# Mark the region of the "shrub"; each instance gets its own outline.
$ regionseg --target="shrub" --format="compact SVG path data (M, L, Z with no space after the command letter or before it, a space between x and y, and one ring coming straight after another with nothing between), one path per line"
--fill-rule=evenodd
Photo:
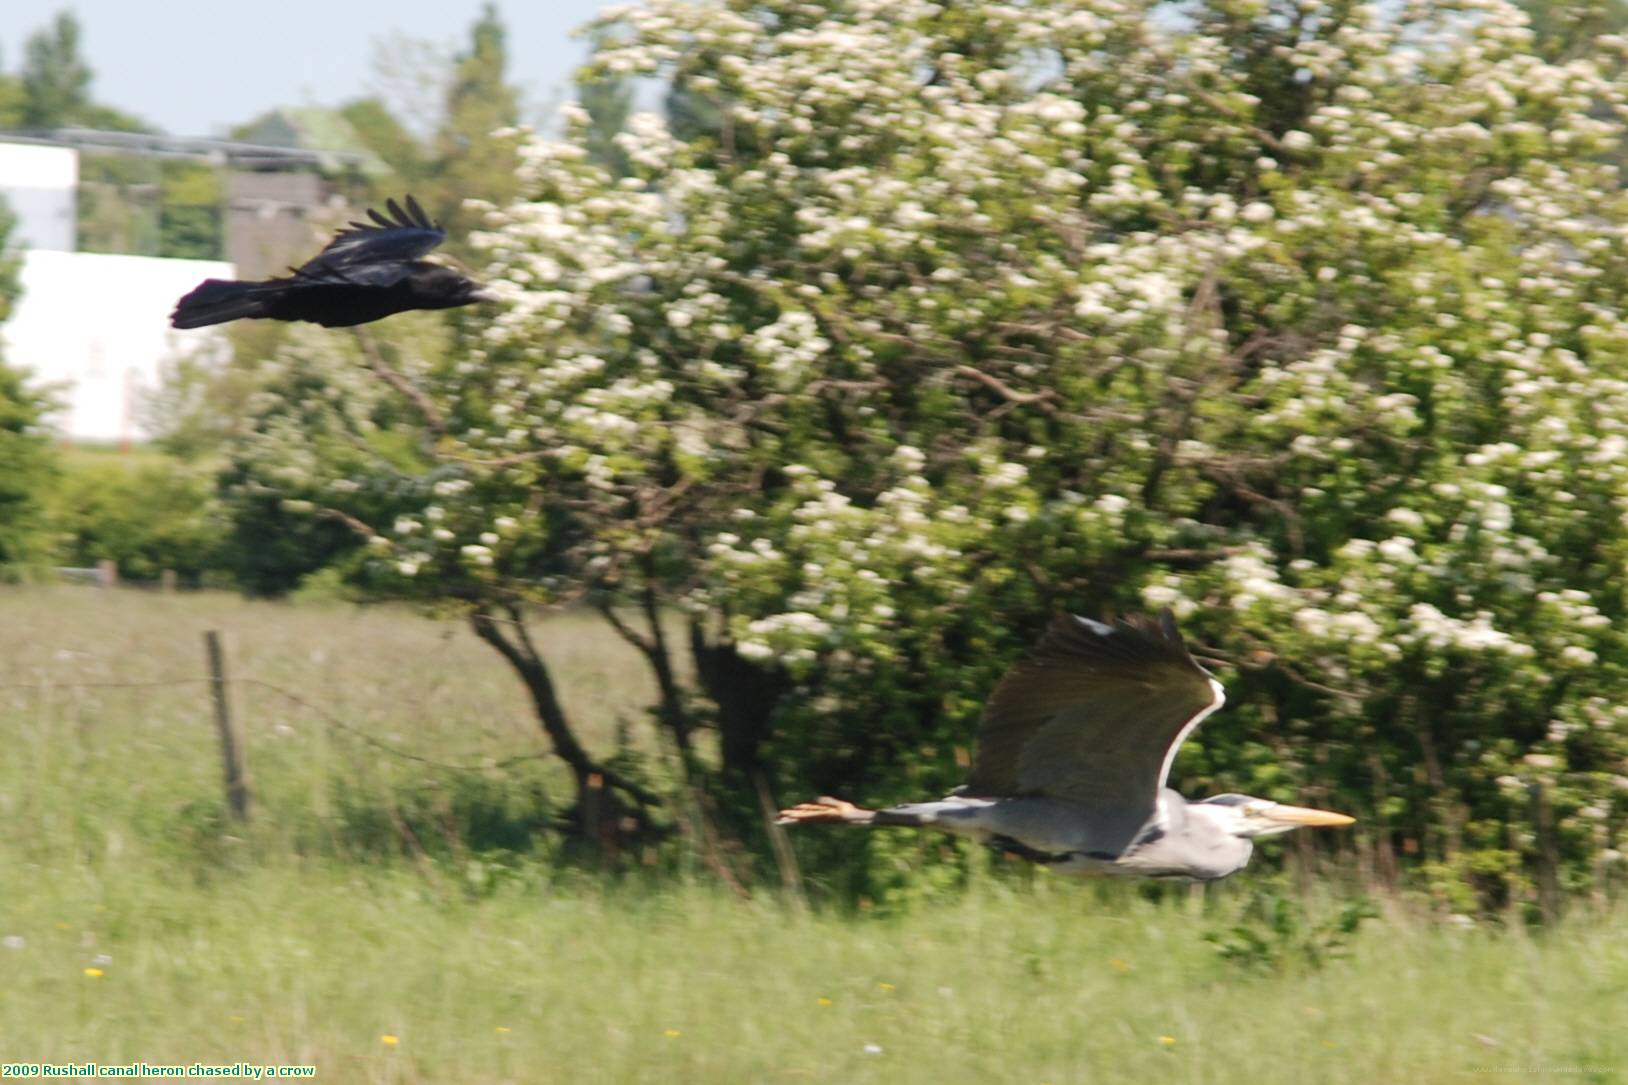
M1623 41L1604 37L1579 60L1545 61L1519 9L1500 0L1399 4L1197 1L1175 18L1107 0L1047 0L1020 6L880 0L830 7L653 0L606 17L595 75L664 77L692 104L683 127L640 116L618 140L632 177L596 165L588 117L572 115L564 139L527 148L524 200L488 212L489 278L514 285L513 303L451 359L407 374L434 411L413 416L401 385L375 381L362 411L349 393L305 396L321 420L255 451L266 464L299 463L298 485L344 510L357 459L324 453L365 441L389 402L422 463L360 465L374 485L395 480L399 512L368 523L374 583L399 594L478 599L597 597L687 609L722 733L725 769L766 773L777 790L885 799L932 793L957 782L982 698L1054 611L1174 607L1234 698L1175 764L1179 784L1347 806L1363 817L1375 861L1416 854L1495 905L1526 887L1511 871L1556 848L1577 885L1621 847L1628 810L1628 712L1618 696L1628 660L1621 570L1628 551L1628 210L1611 153L1624 141ZM1553 794L1553 838L1521 831L1531 783ZM749 672L768 676L754 704L731 705ZM658 673L671 647L644 634Z
M174 570L183 581L196 584L221 560L224 525L209 472L144 452L130 458L113 454L82 453L70 459L50 499L50 519L61 561L75 566L93 566L103 559L116 562L121 578L134 581L156 581L165 569Z

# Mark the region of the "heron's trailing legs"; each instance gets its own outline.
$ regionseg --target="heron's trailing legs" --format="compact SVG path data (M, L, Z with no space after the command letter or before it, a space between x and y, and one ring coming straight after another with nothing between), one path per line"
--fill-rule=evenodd
M905 804L881 810L869 810L830 796L780 811L776 824L819 823L867 826L932 827L966 836L1035 862L1050 864L1066 860L1069 856L1031 847L1011 836L992 832L985 822L985 816L995 812L994 805L986 801L951 798L936 802Z
M869 826L921 826L935 824L936 818L929 812L897 807L879 811L867 810L847 801L823 796L812 802L804 803L780 811L777 824L811 823L838 823ZM913 804L929 808L940 804Z

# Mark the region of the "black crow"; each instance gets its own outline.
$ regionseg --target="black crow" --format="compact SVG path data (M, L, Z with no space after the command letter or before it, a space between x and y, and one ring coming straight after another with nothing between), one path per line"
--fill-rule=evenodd
M386 201L389 217L369 208L372 224L352 222L349 229L341 230L317 256L285 277L249 282L208 279L179 300L171 317L171 325L184 330L248 317L311 322L327 327L345 327L370 322L405 310L450 308L494 298L488 290L452 268L420 259L444 240L446 231L429 219L414 197L407 195L405 211L394 199Z

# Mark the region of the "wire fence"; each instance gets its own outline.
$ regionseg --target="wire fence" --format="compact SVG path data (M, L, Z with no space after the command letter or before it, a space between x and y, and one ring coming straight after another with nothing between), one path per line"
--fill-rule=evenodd
M196 677L138 680L65 681L16 683L0 681L0 690L30 690L41 691L103 689L148 689L191 686L203 687L222 682L229 687L257 688L274 694L314 716L333 732L345 734L388 755L444 771L462 773L488 772L518 764L545 759L553 755L543 751L500 758L454 763L416 753L379 737L360 727L341 718L322 706L281 685L260 678L200 676Z

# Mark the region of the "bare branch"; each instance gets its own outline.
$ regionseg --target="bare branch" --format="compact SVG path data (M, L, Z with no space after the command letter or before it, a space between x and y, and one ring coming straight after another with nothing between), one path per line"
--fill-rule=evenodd
M1054 397L1054 392L1050 389L1045 389L1035 392L1021 392L1014 389L998 378L968 365L956 365L954 369L955 374L975 380L996 392L1011 403L1022 405L1034 405L1049 413L1055 413L1057 408L1051 401Z
M469 615L473 631L494 648L515 668L528 688L544 730L558 756L570 766L578 782L579 795L585 792L594 778L627 794L644 806L660 805L661 801L655 795L595 760L579 743L558 700L551 676L529 633L518 606L505 603L509 621L503 623L513 632L506 634L486 604L479 607Z
M596 608L618 634L629 644L648 657L655 651L655 646L645 637L626 623L608 602L596 604Z
M388 365L373 338L362 329L353 329L369 367L379 378L413 404L423 417L426 423L436 434L441 435L447 433L447 425L444 417L426 393L411 384L405 376Z
M1366 699L1363 695L1340 689L1307 678L1281 657L1268 650L1260 649L1250 653L1249 658L1241 658L1208 646L1193 644L1191 648L1195 657L1204 657L1238 669L1255 671L1274 670L1282 674L1293 683L1318 692L1352 702L1361 703Z
M1297 555L1304 553L1304 532L1303 521L1298 511L1286 502L1263 494L1249 486L1233 471L1217 463L1200 463L1199 468L1203 474L1224 486L1229 492L1247 502L1271 508L1282 517L1292 551Z
M336 521L349 528L365 540L371 540L380 534L367 524L353 516L340 510L327 507L319 507L316 514L322 518Z
M683 478L670 488L654 491L647 489L640 492L637 499L640 509L637 519L639 526L646 529L658 526L673 516L677 511L684 496L693 488L695 481L694 476Z
M457 462L484 468L502 468L545 459L554 454L554 450L535 450L491 459L483 459L461 456L448 456L444 458Z
M1239 547L1224 547L1216 549L1168 548L1153 548L1142 551L1139 556L1147 560L1172 565L1204 565L1223 560L1239 552Z

